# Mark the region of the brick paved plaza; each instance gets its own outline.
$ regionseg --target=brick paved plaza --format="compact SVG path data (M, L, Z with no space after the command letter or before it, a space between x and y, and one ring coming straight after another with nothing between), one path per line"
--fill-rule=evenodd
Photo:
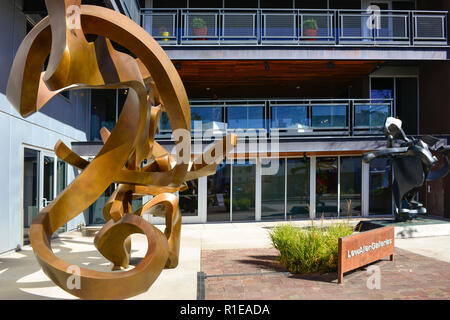
M302 300L307 299L322 300L337 299L341 300L366 299L450 299L450 264L446 262L416 254L406 250L397 248L394 263L387 258L375 263L381 270L381 289L371 289L367 288L367 280L370 276L365 268L346 273L343 285L337 284L337 273L332 273L320 275L292 275L277 262L277 251L272 248L260 248L256 249L203 250L201 257L201 269L206 275L204 282L204 291L205 299L276 299L287 300L291 299Z

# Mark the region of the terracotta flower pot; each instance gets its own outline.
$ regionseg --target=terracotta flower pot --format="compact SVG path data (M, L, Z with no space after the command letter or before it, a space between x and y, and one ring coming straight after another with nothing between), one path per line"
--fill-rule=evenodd
M304 32L304 36L311 37L316 37L318 34L318 30L316 29L305 29ZM314 41L317 39L306 39L309 40Z
M206 27L204 28L194 28L193 30L194 36L207 36L208 34L208 28Z

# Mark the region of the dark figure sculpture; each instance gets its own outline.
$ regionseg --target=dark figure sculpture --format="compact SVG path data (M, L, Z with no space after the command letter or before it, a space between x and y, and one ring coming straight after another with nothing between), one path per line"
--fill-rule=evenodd
M450 154L450 146L441 147L435 150L443 156L444 164L440 170L431 171L434 165L438 162L438 158L432 155L430 148L434 147L440 139L430 136L424 136L420 139L408 138L401 128L402 124L401 120L390 117L385 122L384 130L387 140L387 148L364 154L363 161L368 163L377 157L387 157L392 159L392 170L394 178L393 185L393 192L395 208L395 221L405 221L414 219L419 214L424 214L427 212L425 207L419 202L412 199L426 181L431 181L438 180L446 176L450 171L450 162L448 158ZM394 146L394 140L401 140L399 147Z

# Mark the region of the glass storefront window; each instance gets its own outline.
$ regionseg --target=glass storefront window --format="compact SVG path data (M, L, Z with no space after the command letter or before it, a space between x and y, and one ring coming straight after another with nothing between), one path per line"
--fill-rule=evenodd
M255 197L256 175L256 166L254 161L250 160L242 161L235 161L232 168L233 172L232 195L232 220L236 221L255 220Z
M391 215L393 203L392 200L392 183L391 164L389 159L385 158L376 158L370 162L369 193L369 214L374 215Z
M361 196L362 174L362 157L341 157L340 162L340 207L340 216L361 216Z
M285 159L273 159L270 161L278 161L279 164L277 173L272 175L262 175L261 178L262 189L261 204L261 220L271 220L280 219L284 220L285 216ZM270 162L262 160L262 168L271 167Z
M179 193L179 204L182 216L198 216L198 179L193 181L187 181L188 189L184 191Z
M287 219L309 218L310 190L310 158L304 159L287 159Z
M312 105L312 127L320 129L323 128L343 128L347 127L347 105Z
M320 218L323 214L324 217L337 217L338 199L338 157L318 157L316 160L316 218Z
M310 120L308 117L308 106L272 106L271 111L272 114L271 125L272 128L288 129L294 128L296 129L304 127L310 127Z
M231 174L231 165L224 162L217 166L216 173L215 175L209 176L207 178L207 222L216 221L230 221L230 196Z
M228 107L227 109L228 129L263 129L265 120L264 119L264 107L234 107Z
M89 224L104 224L105 222L103 215L103 208L115 189L115 185L111 184L108 188L89 208Z

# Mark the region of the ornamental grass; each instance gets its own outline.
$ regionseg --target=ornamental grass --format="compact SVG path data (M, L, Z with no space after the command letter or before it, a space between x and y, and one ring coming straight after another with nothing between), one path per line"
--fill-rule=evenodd
M338 253L338 238L353 234L353 228L348 222L332 223L326 226L315 226L312 222L311 226L304 228L295 227L290 224L286 224L277 226L269 233L273 246L279 251L279 262L283 265L292 273L324 273L337 271Z

